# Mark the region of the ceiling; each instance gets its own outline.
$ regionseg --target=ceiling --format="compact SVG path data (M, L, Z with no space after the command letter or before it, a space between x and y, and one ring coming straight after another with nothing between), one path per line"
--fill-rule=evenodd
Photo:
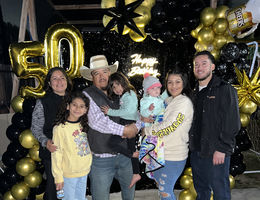
M92 27L96 29L103 29L102 19L103 17L103 11L101 8L101 0L48 0L51 5L54 9L56 11L62 16L66 23L74 25L77 27L80 27L81 30L85 28L90 28Z

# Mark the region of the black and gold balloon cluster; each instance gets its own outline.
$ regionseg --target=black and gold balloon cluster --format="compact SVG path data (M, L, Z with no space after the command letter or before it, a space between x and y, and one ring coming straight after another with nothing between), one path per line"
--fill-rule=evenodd
M31 123L31 117L35 104L35 99L29 98L25 99L19 96L12 98L11 105L15 113L12 117L12 124L8 127L6 131L6 135L10 141L10 143L7 148L2 157L2 162L5 166L3 175L1 173L0 191L3 195L3 200L11 200L34 199L43 192L42 177L42 171L43 167L40 161L39 154L39 145L38 141L34 137L30 129Z

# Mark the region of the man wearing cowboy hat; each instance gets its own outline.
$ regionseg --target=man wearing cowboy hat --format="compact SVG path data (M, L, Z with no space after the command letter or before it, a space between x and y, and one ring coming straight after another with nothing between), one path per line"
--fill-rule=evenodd
M118 124L120 119L119 117L106 116L107 122L105 127L104 124L104 116L99 107L107 104L112 109L119 109L119 99L112 100L107 97L107 91L109 75L117 71L118 66L118 62L116 62L112 65L108 65L107 58L103 55L98 55L90 58L90 68L84 66L80 68L80 72L83 77L89 81L93 81L93 85L85 89L83 92L90 100L90 104L88 116L90 127L88 133L88 138L91 149L93 153L93 160L90 175L91 191L93 200L108 200L110 188L114 177L119 181L121 187L123 200L133 200L135 187L129 188L133 173L132 170L131 159L117 152L114 152L114 148L111 147L110 141L116 139L120 139L120 145L127 147L126 139L122 138L122 136L130 138L135 136L138 131L137 127L140 128L140 124L132 124L124 127ZM95 129L91 129L91 123L95 122Z

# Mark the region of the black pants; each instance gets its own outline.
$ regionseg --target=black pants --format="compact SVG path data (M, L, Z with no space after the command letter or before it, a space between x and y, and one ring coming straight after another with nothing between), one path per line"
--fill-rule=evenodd
M43 198L45 200L57 200L56 193L56 186L54 180L54 178L52 174L51 167L51 160L49 159L42 159L43 164L45 168L46 177L47 179L45 192Z

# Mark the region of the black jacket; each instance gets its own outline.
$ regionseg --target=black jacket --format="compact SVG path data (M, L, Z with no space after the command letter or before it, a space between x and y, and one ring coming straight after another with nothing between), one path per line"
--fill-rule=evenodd
M215 151L219 151L224 153L228 156L232 154L235 146L235 137L241 127L240 120L237 92L231 85L224 81L213 75L213 76L207 87L198 92L198 85L195 92L194 105L195 108L194 113L194 117L191 129L189 135L190 138L189 145L191 151L199 151L202 157L207 157L212 156Z

